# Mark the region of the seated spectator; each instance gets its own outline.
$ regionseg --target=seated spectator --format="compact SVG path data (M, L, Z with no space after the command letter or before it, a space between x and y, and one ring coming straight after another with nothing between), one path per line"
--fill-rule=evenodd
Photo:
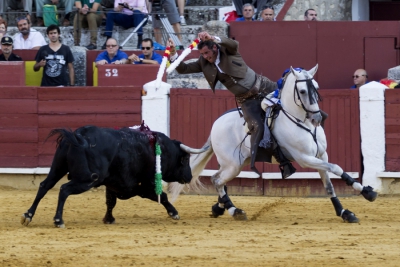
M65 10L65 14L63 24L63 26L70 26L70 17L74 3L74 0L35 0L36 2L37 26L44 26L43 15L43 5L56 5L57 9L62 8L66 9Z
M130 55L128 58L127 64L161 64L162 60L162 56L156 53L154 53L154 47L152 39L148 38L147 38L142 41L141 50L142 48L143 53L138 56L135 54Z
M0 61L22 61L21 57L12 53L13 47L12 49L13 43L13 39L10 37L2 37L1 40L1 49L3 53L1 54L0 55Z
M75 79L73 63L74 59L73 55L68 45L63 45L60 41L60 30L59 26L53 24L46 28L46 32L49 40L49 44L41 47L37 53L35 59L36 62L33 68L35 72L39 71L42 66L43 68L43 74L41 84L41 86L55 86L60 87L69 85L74 86L75 84ZM68 69L69 76L68 78L67 70Z
M257 11L258 14L262 9L262 7L266 6L268 1L270 0L233 0L233 3L237 12L237 13L240 17L244 15L243 14L242 9L244 4L249 3L253 5L255 9L255 13Z
M353 77L354 85L350 88L355 89L353 88L358 88L363 85L369 82L370 81L367 81L368 76L366 70L362 69L357 69L352 77Z
M0 39L5 36L6 36L7 30L7 23L4 19L0 18Z
M26 13L26 15L25 15L30 21L31 19L32 10L33 4L33 0L7 0L9 1L4 0L0 0L0 2L4 1L3 2L8 4L8 7L10 7L10 9L15 10L23 9ZM0 4L0 14L4 12L2 11L7 11L7 6L5 6L5 10L2 10L2 4Z
M114 24L115 23L121 26L126 29L138 26L148 14L147 5L147 0L115 0L114 5L114 12L107 13L106 27L104 35L108 38L111 38ZM142 38L143 32L143 28L144 24L138 29L137 33L140 41ZM106 49L106 41L101 49Z
M13 40L14 38L14 49L35 49L37 50L42 46L47 44L42 34L33 28L31 30L31 23L29 19L25 17L19 17L21 18L17 18L17 25L19 32L20 33L15 34Z
M163 0L162 2L161 0L161 5L160 10L162 7L163 11L154 9L154 5L153 7L152 14L152 23L154 32L154 36L157 43L160 44L162 43L162 34L161 29L163 26L161 22L157 17L156 14L166 14L168 20L172 26L180 41L182 41L180 24L180 17L177 9L176 6L175 0Z
M305 21L317 21L317 12L313 9L309 9L305 11L304 18Z
M119 50L119 46L115 38L109 38L106 42L106 48L107 50L99 54L95 60L95 62L96 66L100 65L111 64L125 64L127 61L128 57L126 53Z
M237 20L235 21L254 21L253 17L255 12L254 6L252 4L246 3L248 4L244 4L242 9L243 17L235 19Z
M275 21L275 17L274 8L271 6L264 6L261 12L261 17L260 21Z
M97 49L97 34L98 28L101 24L102 16L101 8L100 4L101 0L78 0L75 2L75 6L78 10L78 11L74 18L74 42L76 46L80 45L81 32L81 28L89 28L90 36L90 44L85 47L89 50Z

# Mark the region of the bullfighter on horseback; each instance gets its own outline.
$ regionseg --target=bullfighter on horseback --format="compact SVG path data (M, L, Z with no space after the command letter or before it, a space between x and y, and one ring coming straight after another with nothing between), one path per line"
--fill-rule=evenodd
M270 142L262 142L267 144L262 148L264 156L258 157L260 142L264 136L270 136L268 127L264 127L263 118L263 111L261 107L261 101L270 93L277 89L277 83L272 81L266 77L255 73L251 68L247 66L238 50L239 45L237 41L224 37L211 36L208 32L202 32L198 34L199 43L198 48L201 55L197 61L190 63L181 62L176 69L178 73L183 74L203 72L211 88L215 92L216 81L220 81L228 90L234 94L237 102L241 108L251 136L251 169L258 174L260 174L255 165L255 161L271 162L273 147ZM295 170L290 161L286 159L281 152L277 159L281 164L281 169L283 177L285 178L292 174ZM178 58L173 40L169 39L171 62Z

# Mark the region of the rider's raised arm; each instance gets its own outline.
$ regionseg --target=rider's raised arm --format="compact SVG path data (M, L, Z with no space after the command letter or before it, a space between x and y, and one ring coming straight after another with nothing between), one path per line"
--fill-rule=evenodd
M233 55L239 52L238 51L239 46L238 42L232 39L225 37L219 37L220 41L220 42L217 41L219 40L215 38L216 42L217 43L222 46L226 48L228 53Z

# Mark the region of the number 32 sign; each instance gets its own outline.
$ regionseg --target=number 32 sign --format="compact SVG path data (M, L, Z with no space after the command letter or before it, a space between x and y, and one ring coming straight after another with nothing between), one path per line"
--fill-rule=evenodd
M108 77L117 77L118 75L118 69L105 69L105 76Z

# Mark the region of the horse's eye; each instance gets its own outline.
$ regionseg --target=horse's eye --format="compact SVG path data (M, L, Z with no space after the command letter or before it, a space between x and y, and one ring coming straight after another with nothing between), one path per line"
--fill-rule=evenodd
M307 91L305 90L300 90L300 94L306 94Z

